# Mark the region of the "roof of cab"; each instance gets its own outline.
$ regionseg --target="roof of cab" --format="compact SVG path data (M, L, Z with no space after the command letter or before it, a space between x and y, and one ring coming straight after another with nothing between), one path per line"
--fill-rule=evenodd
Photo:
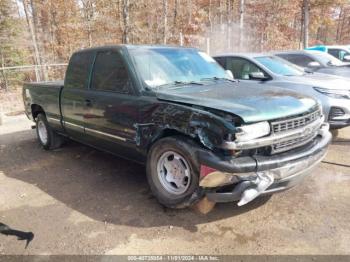
M275 54L311 54L324 53L324 52L316 50L291 50L287 51L278 51L272 52Z
M78 49L75 53L89 52L98 51L103 51L113 49L125 48L128 49L136 49L140 48L145 49L166 49L164 48L171 49L195 49L197 48L179 46L163 45L134 45L124 44L121 44L117 45L110 45L94 47L90 48L86 48L79 50Z
M274 54L266 53L247 53L241 52L243 53L225 53L212 56L215 58L216 57L227 57L234 56L241 57L252 58L266 56L271 56Z

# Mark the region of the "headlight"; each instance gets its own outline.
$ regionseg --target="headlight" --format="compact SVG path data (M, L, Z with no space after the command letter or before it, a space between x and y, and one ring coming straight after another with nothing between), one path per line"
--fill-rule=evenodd
M269 123L265 121L266 122L260 122L255 124L245 125L238 127L237 128L237 133L235 134L237 143L238 142L244 142L270 134L270 127Z
M327 89L318 87L314 87L315 90L325 95L335 98L343 98L350 99L350 90L331 89Z

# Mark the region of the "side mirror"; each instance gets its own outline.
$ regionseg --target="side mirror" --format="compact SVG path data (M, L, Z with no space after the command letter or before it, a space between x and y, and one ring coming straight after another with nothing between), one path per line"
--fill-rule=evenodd
M313 71L312 68L306 68L308 67L302 69L305 71L303 72L308 73L314 73L314 69Z
M319 62L313 61L314 62L310 62L307 66L307 67L312 68L317 68L321 67L321 64Z
M350 62L350 55L346 55L345 57L344 55L343 61L346 62Z
M267 80L270 78L266 76L265 77L264 73L260 72L253 72L249 74L249 79L254 80L260 80L262 81Z
M226 74L227 74L228 78L233 80L234 78L234 76L231 70L225 70Z

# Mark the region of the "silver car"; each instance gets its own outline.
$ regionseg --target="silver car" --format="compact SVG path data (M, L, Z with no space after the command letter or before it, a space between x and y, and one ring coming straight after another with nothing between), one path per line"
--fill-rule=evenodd
M306 73L303 69L276 56L269 54L247 54L240 53L238 54L226 54L215 56L214 57L226 70L230 70L235 78L241 81L254 81L263 88L265 84L293 90L310 96L319 100L322 104L324 113L332 129L337 129L342 128L350 125L350 83L349 79L320 73Z

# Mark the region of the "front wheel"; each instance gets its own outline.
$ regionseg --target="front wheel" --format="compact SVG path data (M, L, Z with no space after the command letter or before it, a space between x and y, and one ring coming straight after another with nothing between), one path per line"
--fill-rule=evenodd
M339 134L339 130L337 129L330 129L331 134L332 132L333 139L337 138Z
M150 150L147 161L147 176L150 187L153 193L160 203L171 208L175 208L184 207L186 203L199 186L199 169L198 164L195 158L195 149L196 145L190 140L182 137L168 137L160 140L155 143Z
M60 147L61 146L63 142L63 138L53 131L49 125L45 115L41 113L37 116L36 121L36 130L38 139L40 143L45 150L55 149Z

